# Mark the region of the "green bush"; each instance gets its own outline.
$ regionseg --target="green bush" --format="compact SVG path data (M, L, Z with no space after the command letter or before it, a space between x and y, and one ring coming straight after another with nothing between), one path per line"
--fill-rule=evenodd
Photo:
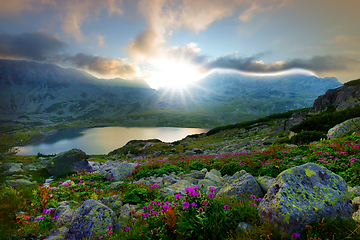
M290 139L292 144L306 143L304 144L309 143L314 141L318 141L323 138L326 138L326 136L324 133L317 131L303 131L294 136Z
M202 161L196 161L194 162L189 165L189 169L192 170L197 170L199 171L206 167L206 164Z

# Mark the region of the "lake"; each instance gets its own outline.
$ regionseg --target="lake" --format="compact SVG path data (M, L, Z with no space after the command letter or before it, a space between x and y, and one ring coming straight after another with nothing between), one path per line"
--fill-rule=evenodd
M75 148L81 149L87 154L106 154L113 150L121 147L131 140L137 140L158 139L164 142L171 142L183 139L187 135L204 133L208 131L208 129L194 128L183 128L161 127L95 127L93 128L74 128L61 130L54 134L47 137L44 141L39 143L21 147L18 147L18 155L37 155L37 153L48 154L55 154Z

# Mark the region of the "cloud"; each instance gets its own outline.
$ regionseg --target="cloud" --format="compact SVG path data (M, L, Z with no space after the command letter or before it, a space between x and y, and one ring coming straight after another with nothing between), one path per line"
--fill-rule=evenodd
M256 12L266 11L286 5L287 0L270 0L268 1L258 0L183 0L140 0L138 4L138 11L144 16L149 26L142 32L134 38L132 42L127 48L131 56L143 60L149 58L161 56L164 52L168 51L165 46L167 40L165 36L170 37L173 35L172 28L186 28L198 33L205 30L214 22L233 15L234 13L242 8L250 6L240 18L250 20Z
M73 56L63 55L58 61L64 62L68 62L77 67L86 70L99 74L103 76L119 77L127 79L131 79L137 76L139 71L138 67L130 63L125 59L116 59L90 55L82 53L79 53Z
M360 63L359 59L340 55L334 55L314 56L308 59L300 59L298 58L285 61L280 61L273 63L264 63L259 59L263 56L269 53L262 53L249 57L238 57L233 54L218 58L212 61L205 64L205 68L209 70L217 68L224 68L235 69L250 72L260 72L264 73L269 72L273 72L291 69L296 68L300 68L310 70L319 73L329 72L340 71L346 72L351 70L354 66Z
M19 15L24 12L29 11L37 11L42 10L45 4L55 5L55 0L0 0L0 16L5 17L17 15Z
M196 65L200 65L204 63L208 58L208 56L200 54L201 50L198 46L198 44L193 42L192 42L183 47L176 46L166 49L164 53L164 58L175 61L179 62L184 62L191 63Z
M65 1L61 1L61 5L58 6L63 8L64 13L61 13L62 28L64 32L70 36L73 36L79 42L84 41L86 38L81 31L81 27L84 21L90 18L99 16L101 9L107 9L109 15L116 14L123 14L122 5L122 0L106 0L102 1L94 0L79 0L77 1L67 0Z
M101 34L96 34L98 35L95 35L98 41L98 47L107 47L105 40L105 36L99 35Z
M62 52L67 45L67 44L61 41L56 35L52 34L46 34L41 32L29 33L23 33L18 35L10 34L4 32L0 32L0 58L23 59L40 61L44 61L52 55L57 54Z
M356 46L360 46L360 38L355 36L341 35L337 35L331 40L326 43L328 43L337 45L342 46L346 45L349 46L349 45Z

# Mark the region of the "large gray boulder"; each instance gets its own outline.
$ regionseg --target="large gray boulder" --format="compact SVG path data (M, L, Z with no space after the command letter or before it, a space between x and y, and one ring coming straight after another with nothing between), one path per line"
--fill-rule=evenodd
M101 237L105 237L108 232L112 229L116 222L116 216L114 212L100 201L90 199L85 201L81 207L77 211L70 224L69 231L69 239L75 239L77 240L89 238L92 239L98 239Z
M225 186L220 189L216 196L219 196L226 195L230 197L234 197L237 199L249 199L250 195L254 195L259 198L262 198L264 195L260 186L252 175L248 173L244 170L240 171L242 172L238 172L233 175L237 178L230 182Z
M21 163L4 163L3 162L2 167L4 171L4 172L0 174L3 176L8 176L16 174L20 174L24 172L23 168L22 170L23 164Z
M360 117L357 118L349 119L339 124L328 130L327 137L330 138L336 137L340 137L348 133L351 133L360 131Z
M286 170L279 174L274 184L270 188L258 207L259 215L263 221L269 221L278 224L283 231L290 232L299 231L315 220L319 220L323 217L328 218L334 218L338 216L344 218L351 219L354 208L351 203L350 196L347 189L347 185L343 178L323 167L312 163L308 163L303 165Z
M88 161L86 159L86 153L78 149L73 149L71 150L67 151L59 154L51 159L52 160L46 167L47 170L50 175L55 177L69 175L78 172L88 171L90 170Z
M129 176L134 172L135 168L138 165L135 163L130 163L125 161L120 163L115 167L113 167L107 170L109 175L106 174L106 176L112 177L114 181L120 181Z

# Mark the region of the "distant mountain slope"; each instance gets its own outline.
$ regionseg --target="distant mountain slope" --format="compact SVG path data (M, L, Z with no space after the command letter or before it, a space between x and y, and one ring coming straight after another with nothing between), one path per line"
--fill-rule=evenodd
M215 72L193 85L181 90L176 90L169 88L160 89L144 104L144 109L152 111L153 115L158 111L160 115L164 110L188 111L206 114L217 119L217 125L227 124L250 120L276 113L284 112L307 107L311 107L314 101L319 95L323 94L329 89L340 87L342 84L335 78L321 78L311 75L292 74L273 76L248 76L231 73L217 73Z
M83 71L79 71L74 69L65 69L53 64L48 64L29 61L22 61L6 60L0 59L0 116L2 120L43 121L48 121L52 122L103 116L116 116L125 112L132 107L131 105L146 99L156 91L149 87L145 81L139 80L133 82L121 79L99 79L90 75Z

